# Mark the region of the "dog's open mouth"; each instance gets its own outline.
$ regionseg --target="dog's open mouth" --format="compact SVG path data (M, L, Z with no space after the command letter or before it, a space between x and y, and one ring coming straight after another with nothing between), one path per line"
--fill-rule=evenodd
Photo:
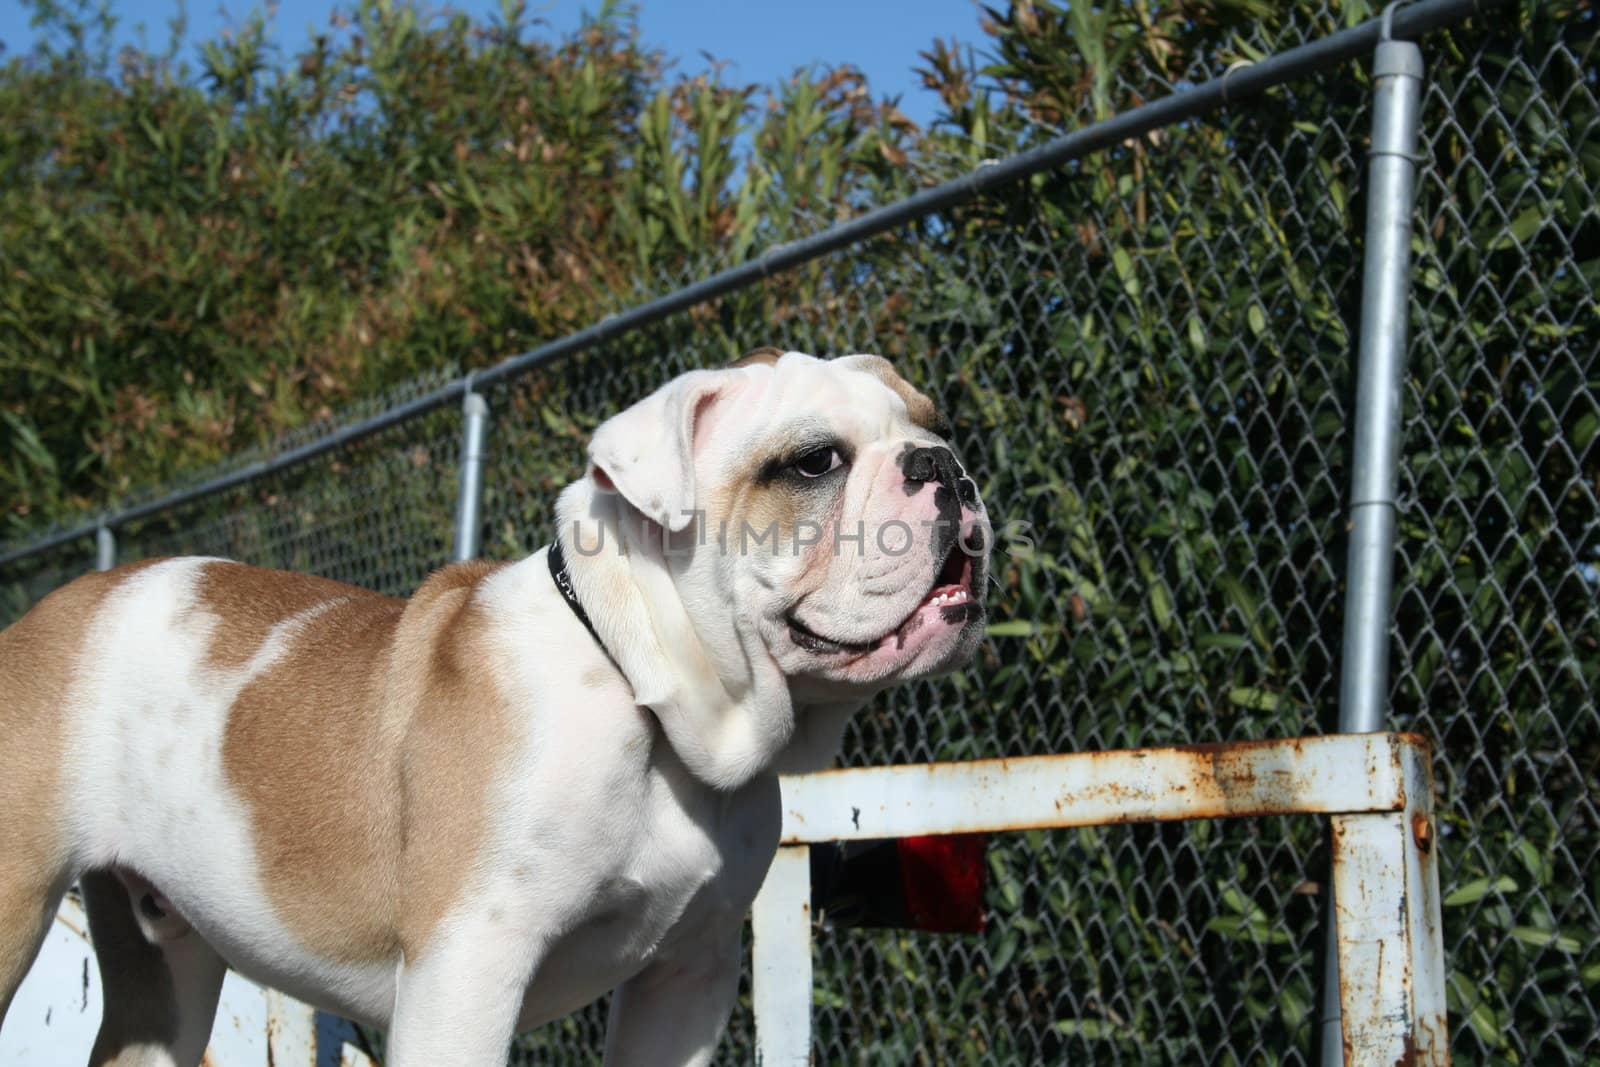
M863 642L847 642L823 636L803 625L792 612L787 619L792 640L800 647L817 654L865 654L897 637L902 639L924 622L924 612L936 612L943 621L951 623L965 622L970 616L970 609L975 603L972 598L973 564L971 558L957 549L952 548L924 597L898 625L878 638Z

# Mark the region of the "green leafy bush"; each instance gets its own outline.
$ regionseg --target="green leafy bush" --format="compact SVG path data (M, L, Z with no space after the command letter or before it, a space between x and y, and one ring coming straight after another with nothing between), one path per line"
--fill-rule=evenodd
M159 484L441 364L482 365L580 327L632 297L641 278L683 277L710 252L732 257L873 199L910 127L892 108L872 102L853 71L802 72L758 101L755 88L725 85L715 73L669 77L659 54L642 46L630 14L612 4L560 42L533 35L522 2L509 2L489 24L368 0L345 12L299 56L279 59L258 15L229 38L205 43L198 72L167 54L110 53L108 15L36 0L46 43L0 67L0 248L6 249L0 313L0 496L13 534L140 486Z

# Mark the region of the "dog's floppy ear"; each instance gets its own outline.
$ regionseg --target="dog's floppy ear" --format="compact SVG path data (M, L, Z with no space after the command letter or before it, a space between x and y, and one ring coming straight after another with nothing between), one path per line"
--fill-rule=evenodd
M590 473L600 490L617 492L642 514L674 533L685 529L692 520L695 507L693 447L696 424L705 407L714 399L722 383L715 371L696 370L680 376L600 425L589 444Z

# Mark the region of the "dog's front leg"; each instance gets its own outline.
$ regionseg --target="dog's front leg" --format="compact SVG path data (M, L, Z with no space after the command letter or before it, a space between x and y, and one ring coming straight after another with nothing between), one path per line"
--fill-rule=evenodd
M702 1067L709 1065L736 998L741 958L740 921L736 919L666 953L617 989L611 1001L604 1058L604 1067Z
M501 908L483 907L444 921L414 959L406 958L399 971L394 1012L388 1036L388 1064L392 1067L502 1067L506 1062L525 992L542 955L542 938L526 924L508 922Z

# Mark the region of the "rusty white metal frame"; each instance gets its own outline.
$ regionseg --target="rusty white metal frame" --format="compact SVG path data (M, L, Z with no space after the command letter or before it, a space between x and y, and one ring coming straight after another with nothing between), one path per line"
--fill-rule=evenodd
M76 894L65 897L31 970L17 992L0 1035L0 1063L8 1067L56 1067L60 1064L87 1062L101 1021L103 990L89 935L87 916ZM216 1067L373 1067L372 1061L351 1042L356 1037L350 1024L275 991L257 985L230 971L224 982L204 1063Z
M1331 815L1345 1061L1349 1065L1448 1065L1445 989L1429 746L1415 734L1367 733L1268 741L832 771L783 779L783 841L754 907L754 993L758 1054L761 1067L803 1067L811 1062L812 934L808 853L810 844L827 841L1218 818L1306 814Z

